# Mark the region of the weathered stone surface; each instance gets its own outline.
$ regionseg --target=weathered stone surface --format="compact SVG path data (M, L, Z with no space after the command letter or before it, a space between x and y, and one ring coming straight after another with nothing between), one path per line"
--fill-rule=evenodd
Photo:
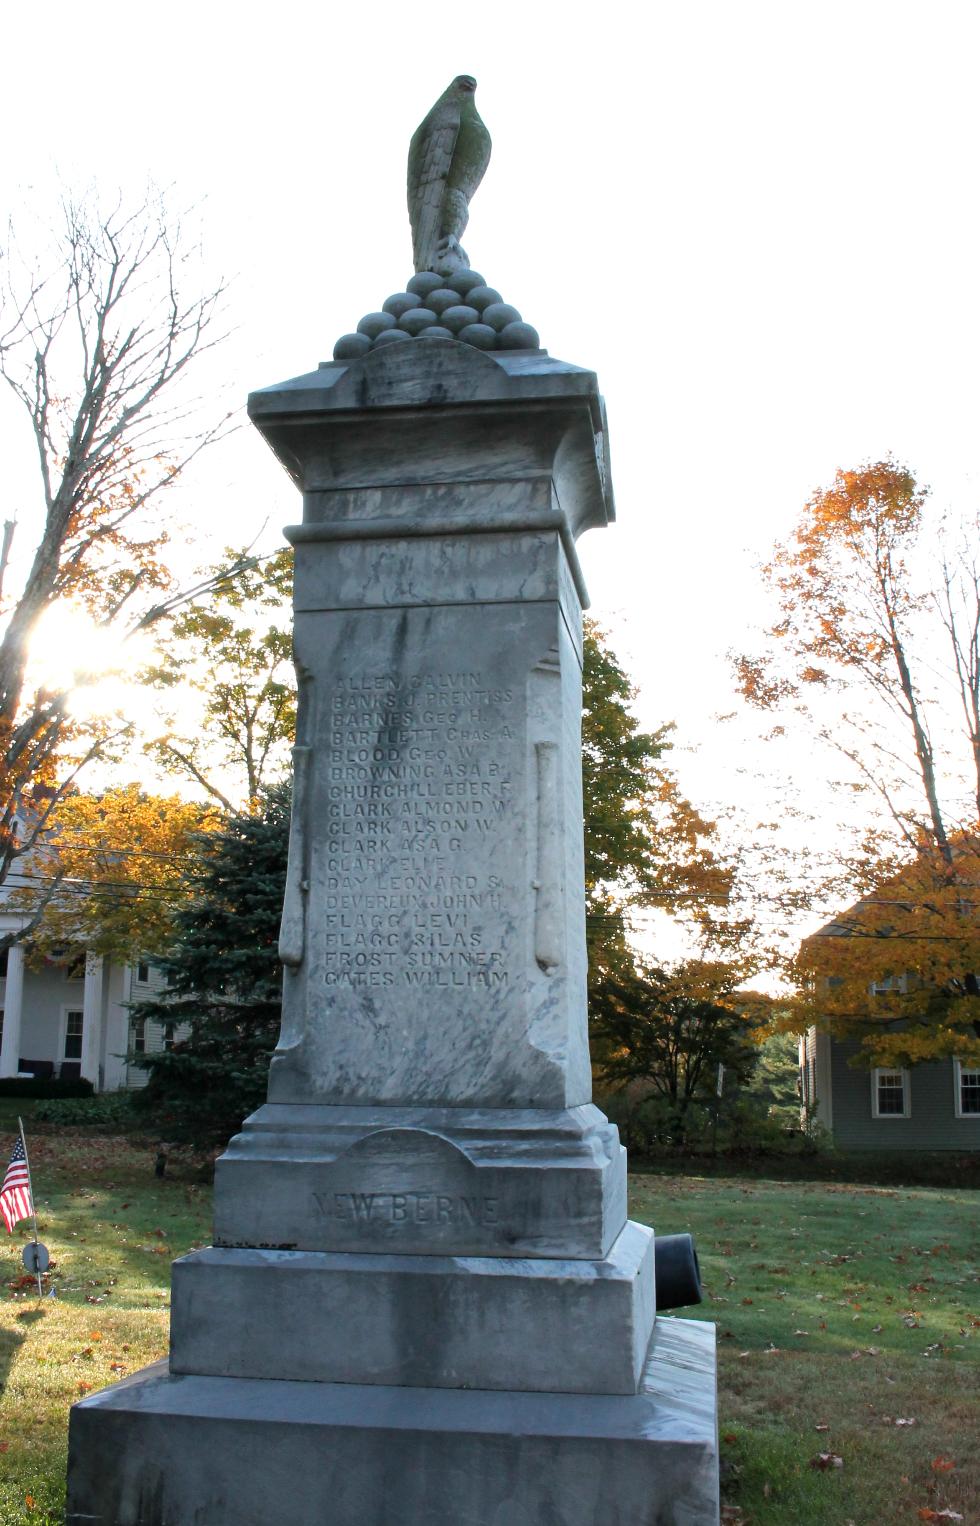
M509 304L501 302L488 305L483 312L483 322L498 331L502 330L508 324L521 321L521 314L516 308Z
M381 332L375 336L372 342L372 349L377 349L393 343L410 342L412 336L397 328L392 328Z
M422 299L417 293L407 292L392 293L382 305L382 310L393 315L398 320L406 311L423 306Z
M430 291L441 289L444 279L433 271L420 271L411 278L406 284L406 291L420 296L424 299Z
M500 304L503 300L501 294L495 289L486 285L472 287L467 294L467 302L481 311L493 304Z
M357 358L367 353L371 347L371 340L368 335L361 333L350 333L340 337L334 347L334 360L349 360Z
M252 397L252 414L305 488L304 524L288 532L297 548L295 647L301 682L298 740L309 784L296 796L287 919L298 954L287 961L282 1037L271 1067L270 1101L308 1104L565 1109L588 1102L580 754L580 582L572 537L585 524L605 520L611 506L595 438L603 420L593 386L571 367L508 368L463 348L431 369L403 344L373 355L344 374ZM429 404L418 395L429 374L437 391ZM530 394L539 406L517 411L512 404Z
M406 311L401 316L399 320L401 327L410 335L416 335L428 327L437 324L437 314L427 306L423 307L419 306Z
M499 342L502 348L517 350L535 350L539 344L539 335L532 325L519 321L513 321L506 324L499 333Z
M482 178L490 158L491 140L475 106L476 80L470 75L459 75L441 95L414 133L409 150L407 182L415 270L467 268L469 262L459 241L467 225L469 203Z
M369 492L395 487L394 499L416 502L418 493L451 485L466 500L471 488L483 487L483 529L493 529L493 498L484 491L490 482L509 494L522 482L528 494L553 491L567 535L566 551L586 528L605 526L614 515L605 414L594 374L540 353L505 352L485 354L461 344L433 347L400 346L373 352L355 363L325 361L317 370L250 395L249 413L305 497L304 519L321 521L331 518L327 504L338 490L364 489L357 514L347 516L359 526L379 516Z
M459 332L460 341L480 350L492 350L496 347L497 341L496 331L489 325L482 322L473 322L464 326Z
M453 271L446 279L446 284L464 296L471 289L485 284L484 277L477 272L469 268L461 268Z
M719 1514L714 1325L662 1318L657 1322L639 1394L626 1397L337 1385L169 1375L163 1362L73 1406L70 1420L68 1526L95 1521L113 1526L267 1526L287 1515L292 1526L533 1526L716 1526Z
M358 332L362 333L373 339L385 331L392 329L397 321L391 313L383 311L366 314L359 322L357 328Z
M626 1159L615 1128L591 1105L563 1112L447 1108L327 1107L268 1104L250 1118L216 1165L215 1244L334 1251L385 1250L400 1254L528 1257L603 1258L626 1223Z
M310 1381L631 1395L637 1391L655 1315L652 1231L630 1222L601 1261L315 1253L291 1251L206 1249L174 1262L171 1325L171 1371L245 1378L291 1377ZM421 1207L406 1194L395 1200L395 1215L408 1217ZM477 1216L494 1216L493 1200L484 1198L473 1203ZM262 1320L242 1320L245 1309L263 1310ZM427 1216L438 1213L437 1199L422 1205Z
M442 323L453 333L457 332L470 324L478 322L479 314L476 309L464 304L459 303L457 297L457 303L443 309L441 316Z
M426 296L426 305L439 314L459 304L459 293L451 287L436 288Z

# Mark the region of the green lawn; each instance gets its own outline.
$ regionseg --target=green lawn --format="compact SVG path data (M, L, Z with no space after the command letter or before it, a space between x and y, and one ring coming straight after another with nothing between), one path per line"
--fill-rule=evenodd
M932 1519L980 1522L980 1300L978 1296L980 1197L969 1191L687 1177L634 1176L631 1213L663 1233L692 1230L698 1247L707 1300L689 1316L712 1319L717 1324L725 1519L763 1526L881 1526ZM813 1467L821 1452L841 1458L842 1466Z
M171 1259L210 1239L210 1190L190 1180L154 1178L155 1149L67 1129L58 1135L28 1135L40 1233L53 1258L50 1280L58 1295L38 1303L35 1284L24 1276L20 1259L26 1226L0 1246L3 1286L0 1323L0 1522L62 1522L67 1413L77 1396L114 1381L166 1353L168 1337L169 1275Z
M714 1319L719 1331L721 1432L727 1519L762 1526L879 1526L958 1517L919 1513L955 1511L967 1522L980 1522L978 1447L980 1324L977 1291L978 1197L964 1190L874 1188L834 1183L753 1181L634 1176L632 1213L665 1234L689 1228L696 1234L708 1298L691 1316ZM210 1191L189 1177L154 1179L154 1148L73 1131L29 1137L43 1238L51 1249L57 1298L38 1302L19 1265L23 1233L3 1242L0 1311L0 1524L61 1521L67 1411L74 1398L151 1362L166 1350L170 1260L209 1237ZM809 1465L820 1452L840 1455L844 1466L817 1470Z

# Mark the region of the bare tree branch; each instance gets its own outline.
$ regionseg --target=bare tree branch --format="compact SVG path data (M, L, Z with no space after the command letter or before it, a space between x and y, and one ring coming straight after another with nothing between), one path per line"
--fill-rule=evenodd
M0 374L29 418L39 465L43 520L34 553L0 630L0 883L25 848L13 837L13 821L29 796L35 799L31 831L34 842L82 767L103 752L115 736L111 725L81 727L69 718L70 691L53 694L33 687L29 679L30 641L41 615L61 600L81 605L103 629L123 624L121 638L157 613L171 577L160 556L167 534L156 509L161 496L205 447L225 433L230 415L202 424L199 401L186 390L187 369L224 337L217 322L224 288L220 282L200 295L182 289L191 250L158 194L128 208L121 197L105 211L90 197L65 197L52 256L23 259L16 236L7 238L5 291L0 296ZM11 528L0 550L0 591L8 570Z

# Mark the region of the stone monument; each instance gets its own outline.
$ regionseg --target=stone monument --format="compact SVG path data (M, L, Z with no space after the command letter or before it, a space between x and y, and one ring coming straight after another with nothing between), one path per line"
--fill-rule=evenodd
M593 373L549 357L534 331L472 268L458 241L490 151L468 76L458 78L413 137L408 181L417 273L313 372L251 395L249 414L303 494L303 521L286 532L295 549L295 652L300 698L288 875L282 924L283 1021L265 1105L247 1121L216 1166L214 1245L173 1263L171 1358L73 1407L67 1521L122 1526L397 1526L710 1526L718 1517L713 1325L655 1318L654 1234L626 1217L625 1155L615 1129L591 1102L587 1039L580 734L582 577L574 542L613 517L606 420Z

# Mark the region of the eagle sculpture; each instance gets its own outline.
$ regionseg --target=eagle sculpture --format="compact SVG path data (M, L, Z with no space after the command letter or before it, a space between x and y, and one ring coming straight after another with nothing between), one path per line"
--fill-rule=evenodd
M408 204L416 272L435 270L444 272L468 262L458 243L468 221L469 202L485 174L491 151L491 138L477 111L475 101L476 80L467 75L458 76L436 102L412 136L408 161Z

